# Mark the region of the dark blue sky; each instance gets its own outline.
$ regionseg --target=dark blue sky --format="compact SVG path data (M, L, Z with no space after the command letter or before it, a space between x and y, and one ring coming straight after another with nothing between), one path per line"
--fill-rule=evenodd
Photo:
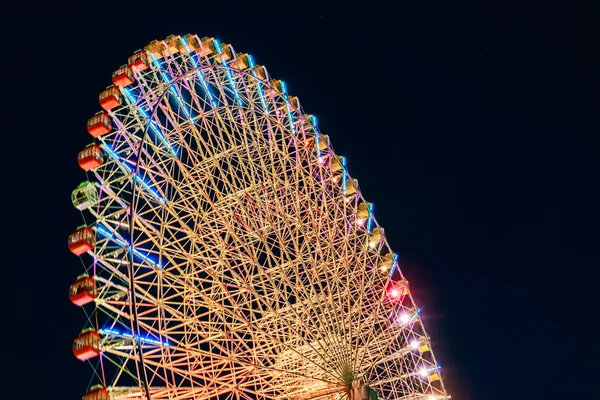
M86 177L76 164L76 153L90 141L84 122L98 110L97 94L110 83L111 72L124 63L129 55L155 38L190 32L221 39L266 65L271 75L285 80L290 93L298 96L305 110L318 116L321 131L329 135L337 153L347 156L350 173L357 178L392 246L399 254L443 370L447 388L457 400L596 398L597 394L598 282L598 161L600 59L598 49L600 6L510 4L463 6L416 2L394 7L373 0L357 7L342 3L264 3L152 2L96 2L75 7L18 2L9 7L3 50L4 79L3 146L4 268L5 327L4 332L8 390L14 398L78 398L87 386L92 371L71 355L71 342L84 323L84 314L67 300L67 287L82 270L78 260L67 251L66 237L82 220L70 203L70 192Z

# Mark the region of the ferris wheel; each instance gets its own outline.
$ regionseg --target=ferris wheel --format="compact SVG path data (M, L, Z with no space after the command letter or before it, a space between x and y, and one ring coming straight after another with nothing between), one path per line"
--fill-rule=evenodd
M82 259L86 271L70 285L70 300L85 310L89 321L73 343L73 355L91 365L94 374L83 400L134 399L282 399L303 400L448 399L430 342L397 260L375 218L372 205L364 199L356 180L348 175L345 158L335 153L327 136L319 131L316 118L304 113L297 98L288 94L284 82L271 78L264 66L256 65L250 55L235 52L231 45L189 34L156 40L139 50L112 74L112 84L98 96L102 110L87 121L88 131L96 140L79 153L78 162L89 178L72 192L73 205L82 212L85 223L69 236L68 248Z

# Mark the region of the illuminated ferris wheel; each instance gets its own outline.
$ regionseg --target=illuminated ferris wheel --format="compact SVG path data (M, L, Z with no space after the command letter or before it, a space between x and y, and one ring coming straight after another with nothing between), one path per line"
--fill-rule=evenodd
M85 329L74 339L73 352L78 359L89 362L95 372L84 400L129 399L346 399L350 400L399 399L447 400L436 359L403 275L368 202L363 197L356 180L348 176L345 158L335 154L327 136L318 131L316 118L303 112L297 97L288 95L283 81L271 79L263 66L254 64L252 57L216 40L189 35L151 42L112 74L113 84L98 96L102 110L87 121L87 128L96 141L78 153L78 162L89 178L72 192L73 205L82 212L85 224L69 236L69 248L88 266L70 287L71 302L85 309L89 318Z

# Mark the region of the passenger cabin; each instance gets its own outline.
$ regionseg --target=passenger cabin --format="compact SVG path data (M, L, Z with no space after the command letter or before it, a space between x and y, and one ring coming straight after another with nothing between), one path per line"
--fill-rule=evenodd
M82 211L87 209L91 207L97 203L98 199L98 192L95 184L91 182L87 181L81 183L72 193L71 197L72 203L78 210Z
M101 342L101 338L97 331L91 328L88 328L80 333L73 341L72 349L75 357L82 361L85 361L98 356L101 352L100 348Z
M94 301L97 296L97 292L95 280L94 278L87 275L80 275L75 282L70 285L69 290L69 297L72 303L78 306L82 306L89 303Z
M122 104L122 99L120 91L117 87L111 85L106 89L100 93L99 98L99 102L101 106L104 110L108 111Z
M422 354L426 352L430 352L431 350L429 343L425 337L421 337L418 341L418 351L421 355Z
M327 135L322 135L318 136L318 150L323 151L327 149L328 147L329 140Z
M376 248L380 242L382 238L383 234L383 228L376 227L370 232L369 237L369 247L374 248Z
M173 35L169 35L165 40L166 47L168 50L172 55L177 53L181 50L182 44L180 36Z
M427 379L429 383L430 383L441 380L440 379L440 376L438 372L436 371L432 373L427 375Z
M255 67L254 66L253 70L257 78L261 80L266 80L268 76L267 72L266 67L262 65L259 65Z
M369 209L370 205L370 203L366 202L362 202L358 205L357 210L357 217L360 219L365 219L369 217L370 213Z
M162 59L166 53L166 48L163 42L161 41L155 40L151 42L146 46L144 48L148 53L156 59Z
M79 256L93 249L96 241L94 231L90 227L84 226L79 228L68 237L68 246L70 251L74 254Z
M285 94L286 92L285 87L285 83L281 80L271 80L271 85L272 89L269 91L273 94Z
M405 297L408 293L408 289L407 286L404 281L400 281L396 282L391 282L388 288L388 294L391 299L396 300L400 300Z
M313 115L307 114L301 119L302 121L302 126L305 132L309 132L315 130L313 129L317 126L316 122L316 118Z
M112 77L112 82L117 86L121 87L125 87L133 83L135 79L133 72L127 65L124 65L119 68L113 72Z
M222 62L223 60L228 61L234 57L234 52L233 47L229 44L222 44L220 47L221 52L217 55L214 57L218 60L216 61Z
M248 54L244 53L238 53L235 59L230 62L230 66L233 68L239 69L240 70L244 70L248 68L250 63Z
M337 172L343 169L344 159L344 157L342 156L338 156L336 157L332 157L331 164L331 168L333 173Z
M215 38L205 37L201 39L201 48L197 51L200 56L207 56L212 54L216 51L216 47Z
M358 183L356 179L351 179L346 182L345 194L347 198L349 198L355 195L357 191L358 185Z
M379 268L381 272L386 272L390 271L394 264L396 255L393 253L389 253L385 254L380 263Z
M105 159L104 154L100 146L95 144L91 144L79 152L77 158L79 166L86 172L96 168L104 163Z
M112 128L112 122L110 116L105 112L98 112L92 117L87 121L87 128L89 133L95 138L99 137L105 134L110 132Z
M183 38L182 42L184 42L187 47L187 50L192 51L199 51L201 48L201 46L199 38L194 34L185 34Z
M104 386L100 385L95 385L85 394L82 396L81 400L110 400L110 395L108 391Z
M142 71L148 68L150 64L149 61L148 54L144 50L139 50L128 58L128 68L134 69L138 71Z
M288 101L289 99L290 104L290 108L292 111L299 110L300 106L299 100L297 96L289 96Z

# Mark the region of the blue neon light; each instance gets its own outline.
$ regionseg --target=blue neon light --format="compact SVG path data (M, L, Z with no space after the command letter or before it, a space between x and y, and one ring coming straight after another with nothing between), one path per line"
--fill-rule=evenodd
M118 238L114 237L114 235L105 229L104 228L102 225L97 225L96 228L96 230L103 234L106 237L110 238L114 240L120 245L124 247L126 246L126 242Z
M201 81L203 88L210 98L213 108L216 108L217 106L212 94L209 90L208 86L200 70L197 70L197 74ZM184 38L180 38L183 44L186 49L195 68L198 68L198 65L196 61L190 51Z
M147 256L143 254L138 250L134 248L132 248L132 252L139 257L155 266L156 267L160 269L163 269L163 267L151 259Z
M317 152L317 157L319 158L321 157L320 144L320 135L317 134L315 137L315 141Z
M96 230L103 234L106 237L113 238L113 234L105 230L102 226L103 225L97 225L96 228Z
M142 179L137 175L135 174L133 175L134 181L140 182L140 184L156 197L161 204L165 204L165 200L155 191Z
M164 135L157 125L147 114L142 108L137 106L137 101L127 88L122 88L123 92L131 104L135 106L140 113L146 120L150 122L150 128L163 144L170 150L173 155L177 156L175 151L166 139Z
M394 256L392 268L390 270L389 274L391 277L397 265L398 260L399 256L397 254Z
M157 60L153 54L150 54L153 60L157 66L163 78L169 85L169 90L170 92L175 98L183 110L187 117L187 118L191 120L191 117L189 112L186 108L183 102L171 84L171 80L166 72L164 72L161 66L159 61Z
M248 55L248 57L251 69L252 69L252 73L256 80L258 80L257 85L256 83L258 90L260 99L263 106L264 113L268 113L267 105L266 104L263 93L261 85L262 85L262 81L259 80L257 76L255 69L254 71L255 66L254 61L251 55Z
M293 122L293 120L289 106L286 86L284 81L280 81L283 94L282 92L285 101L285 105L290 126L294 135L296 135L296 131Z
M140 182L140 184L154 196L161 204L165 204L165 200L154 190L142 179L138 175L133 172L133 169L123 162L121 158L106 144L104 144L103 147L106 152L111 156L130 173L134 173L133 174L134 181Z
M409 323L413 321L416 317L417 319L417 317L421 311L421 309L417 309L417 310L413 316L409 321Z
M97 232L100 232L104 237L110 238L114 240L123 247L128 247L127 243L120 239L115 237L112 233L108 231L101 225L97 225L96 228ZM146 255L145 255L138 250L132 247L132 252L140 258L148 262L158 268L163 270L163 266L157 263Z
M368 222L368 226L367 228L369 233L370 233L372 229L373 213L373 209L374 205L371 203L368 208L369 213Z
M238 105L243 105L243 104L239 96L232 77L230 72L228 68L226 68L226 74L229 80L230 84L231 87L234 93ZM215 46L217 50L217 54L221 54L222 53L219 42L216 38L214 41L215 42ZM226 61L223 57L221 63L226 67L228 66Z
M131 338L138 337L131 334L132 333L125 332L121 333L119 330L115 329L111 329L104 328L102 331L109 334L127 337L127 338ZM164 346L170 346L170 344L167 339L167 341L163 342L159 340L153 339L149 337L145 337L139 336L140 341L145 342L156 344Z

